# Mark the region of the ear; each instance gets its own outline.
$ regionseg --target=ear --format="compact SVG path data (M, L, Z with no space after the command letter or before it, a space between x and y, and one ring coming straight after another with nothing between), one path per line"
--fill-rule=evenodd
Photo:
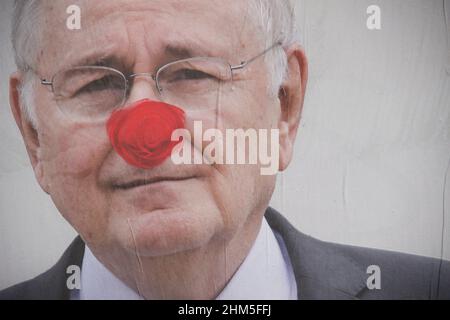
M281 110L281 116L279 121L280 139L280 156L279 171L285 171L292 159L294 146L301 117L308 77L308 62L305 54L302 48L298 45L294 45L286 50L288 62L287 74L279 92L279 98Z
M36 178L42 189L47 193L49 193L47 184L45 182L45 178L43 168L43 164L40 158L39 153L40 147L38 131L34 127L31 122L23 112L24 103L21 99L19 89L23 82L24 75L19 72L15 72L10 77L10 87L9 89L10 105L15 121L22 135L28 155L30 159Z

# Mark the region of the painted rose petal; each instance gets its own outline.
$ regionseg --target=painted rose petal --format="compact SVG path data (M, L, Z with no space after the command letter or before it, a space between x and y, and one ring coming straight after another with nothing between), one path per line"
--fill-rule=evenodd
M107 123L107 133L114 150L129 164L139 168L148 169L161 165L171 154L173 148L183 140L181 139L177 142L171 142L171 136L174 130L184 128L185 124L185 114L183 110L177 107L162 102L152 101L146 99L137 102L125 108L118 110L112 114Z

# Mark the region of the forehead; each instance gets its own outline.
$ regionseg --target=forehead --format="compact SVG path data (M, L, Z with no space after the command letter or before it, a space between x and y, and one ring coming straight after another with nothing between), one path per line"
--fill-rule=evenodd
M122 51L122 55L127 56L131 60L130 51L145 50L147 54L157 55L168 45L190 47L202 55L228 57L238 52L245 47L251 47L256 31L255 25L249 22L248 0L135 0L73 0L53 1L47 0L44 4L44 30L45 34L43 43L46 49L45 54L51 57L53 69L63 67L59 64L67 64L91 55L106 55L114 51ZM77 5L80 9L81 30L69 30L66 25L68 19L71 15L65 10L72 5ZM44 57L39 57L41 62L50 61Z

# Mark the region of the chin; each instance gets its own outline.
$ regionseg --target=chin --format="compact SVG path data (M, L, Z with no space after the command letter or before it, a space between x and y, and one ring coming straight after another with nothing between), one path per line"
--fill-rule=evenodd
M159 209L124 220L120 222L121 235L119 241L126 250L134 254L138 254L142 257L154 257L172 255L178 253L199 249L207 246L220 232L220 224L215 216L204 210L200 212L190 209L178 208L180 209L169 208L171 209Z

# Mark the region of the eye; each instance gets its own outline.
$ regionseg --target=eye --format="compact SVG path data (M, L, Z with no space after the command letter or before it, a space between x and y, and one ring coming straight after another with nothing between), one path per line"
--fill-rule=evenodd
M209 74L198 70L192 69L182 69L174 72L170 78L170 82L180 81L185 80L197 80L212 79L215 77Z
M119 90L123 89L123 81L119 78L115 76L103 76L105 77L90 82L82 87L78 90L77 89L76 95L87 93L85 94L93 93L105 90L115 90L119 89Z

